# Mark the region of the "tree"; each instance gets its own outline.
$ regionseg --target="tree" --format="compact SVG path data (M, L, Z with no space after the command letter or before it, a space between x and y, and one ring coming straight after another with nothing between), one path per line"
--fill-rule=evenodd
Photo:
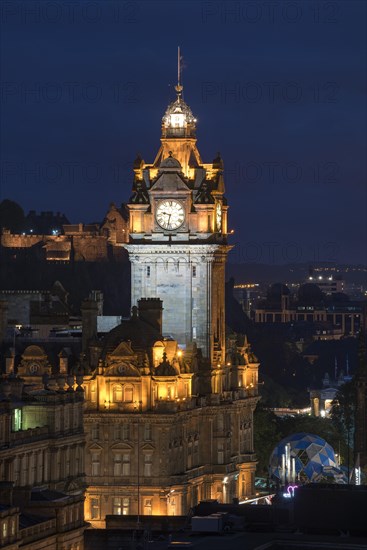
M341 435L342 440L346 447L345 460L348 470L348 475L352 465L353 457L353 438L354 428L355 406L355 381L353 380L342 385L337 393L332 405L331 412L331 420L336 429Z
M274 413L267 409L259 402L254 414L254 447L258 462L257 469L257 475L263 477L267 477L268 475L269 458L274 448L282 437L278 429L278 420Z
M8 229L12 232L16 233L21 231L24 228L25 220L24 212L21 206L15 202L8 199L4 199L0 204L0 229Z

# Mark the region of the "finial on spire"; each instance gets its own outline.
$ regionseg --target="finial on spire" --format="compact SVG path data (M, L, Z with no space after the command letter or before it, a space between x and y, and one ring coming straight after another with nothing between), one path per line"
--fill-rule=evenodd
M177 84L175 87L175 89L178 95L179 98L184 87L181 84L181 63L180 46L178 46L178 50L177 69Z

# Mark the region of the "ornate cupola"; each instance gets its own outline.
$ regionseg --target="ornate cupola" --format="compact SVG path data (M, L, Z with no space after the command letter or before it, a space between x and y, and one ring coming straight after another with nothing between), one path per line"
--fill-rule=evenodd
M194 138L196 129L196 121L189 106L184 101L181 97L181 93L177 93L177 99L169 105L162 120L162 138L189 137Z
M189 106L185 102L182 97L183 89L181 82L181 65L180 48L178 48L178 65L177 84L175 89L177 96L176 100L169 105L162 120L162 138L195 138L196 121Z

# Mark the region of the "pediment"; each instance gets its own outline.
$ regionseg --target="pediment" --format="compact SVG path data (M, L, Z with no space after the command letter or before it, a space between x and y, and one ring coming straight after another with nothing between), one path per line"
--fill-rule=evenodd
M109 355L110 359L121 358L119 359L126 358L130 358L135 356L136 355L131 346L130 342L125 341L120 343L119 344Z
M125 443L121 442L121 443L114 444L110 449L113 451L132 451L133 449L133 447L127 443Z
M146 451L154 451L155 449L156 448L149 443L147 443L145 444L141 447L141 449L143 452Z
M91 444L88 449L90 451L103 451L103 447L98 444L94 442L94 443Z

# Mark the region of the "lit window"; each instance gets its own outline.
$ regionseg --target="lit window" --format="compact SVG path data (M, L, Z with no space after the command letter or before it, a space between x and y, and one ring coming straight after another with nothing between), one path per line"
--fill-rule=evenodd
M22 409L17 409L19 408L13 410L13 430L14 432L19 431L22 429Z
M113 515L121 515L122 513L122 499L119 497L114 497L113 500L113 509L112 511Z
M95 497L97 498L91 498L90 510L91 512L91 519L98 519L100 515L100 509L99 502L99 498Z
M123 499L122 508L123 506L122 513L124 515L129 515L130 499L128 497L124 497Z
M127 402L132 402L133 400L133 388L130 386L126 386L124 390L124 401Z
M113 401L116 402L121 402L122 400L122 386L120 385L114 385L113 390Z
M2 525L2 535L4 539L5 537L6 539L8 530L7 527L7 522L4 522Z
M144 514L147 515L152 515L152 499L144 499Z

